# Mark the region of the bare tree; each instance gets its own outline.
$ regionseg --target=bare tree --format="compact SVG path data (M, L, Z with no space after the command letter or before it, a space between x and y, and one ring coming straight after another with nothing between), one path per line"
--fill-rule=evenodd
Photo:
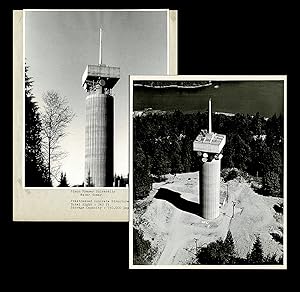
M66 130L75 115L72 110L68 103L67 97L63 97L57 92L53 90L47 92L43 95L44 107L44 111L41 118L42 122L42 135L43 139L42 143L42 147L44 155L44 158L47 164L48 176L49 182L53 178L58 181L57 175L59 174L61 166L61 161L67 156L66 152L62 150L60 144L62 140L67 134Z

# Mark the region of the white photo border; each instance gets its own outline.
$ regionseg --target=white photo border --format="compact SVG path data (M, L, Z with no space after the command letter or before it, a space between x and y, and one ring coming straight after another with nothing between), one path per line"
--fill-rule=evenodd
M287 269L287 141L286 137L287 131L287 75L168 75L147 75L149 76L141 75L131 75L130 78L130 152L130 161L129 196L129 269L208 269L251 269L268 270ZM181 81L185 80L192 81L269 81L284 81L284 141L284 168L283 197L284 204L283 215L284 228L283 237L283 265L134 265L133 260L133 111L133 85L134 81L143 81L141 80L159 81L163 80L168 81Z

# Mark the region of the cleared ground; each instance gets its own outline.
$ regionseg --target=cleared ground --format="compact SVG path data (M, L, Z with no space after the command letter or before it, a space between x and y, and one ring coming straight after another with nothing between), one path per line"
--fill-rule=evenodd
M274 233L282 237L283 226L282 215L274 210L274 205L278 205L283 202L283 198L265 197L254 192L250 185L242 179L236 179L228 182L228 201L227 197L227 183L221 182L221 194L220 217L209 221L198 216L199 189L198 182L198 172L166 176L168 181L153 184L153 189L147 199L135 201L134 211L134 226L143 231L144 238L150 241L153 248L156 252L154 257L153 264L165 265L176 264L190 264L194 262L196 249L220 238L224 239L229 229L232 233L237 253L240 257L244 257L250 251L255 240L255 236L259 235L265 255L276 253L278 258L283 253L283 245L274 239ZM233 209L233 202L236 203Z

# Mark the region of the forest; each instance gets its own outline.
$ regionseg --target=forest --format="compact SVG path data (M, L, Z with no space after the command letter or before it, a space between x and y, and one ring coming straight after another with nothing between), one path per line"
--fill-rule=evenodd
M177 110L173 112L161 113L154 113L148 112L139 116L135 116L133 120L133 132L134 140L133 159L134 199L139 199L148 195L153 182L163 180L165 174L172 174L198 171L200 166L200 160L193 148L193 142L202 129L208 129L208 112L186 113ZM271 118L266 118L257 113L253 116L238 113L232 116L221 114L212 114L213 132L226 135L226 144L223 150L223 156L221 164L222 169L230 169L235 168L245 173L261 179L262 186L260 190L264 195L283 196L283 165L284 147L283 116L274 114Z
M283 255L277 258L276 254L264 254L260 237L257 235L251 249L247 254L245 258L238 256L234 240L231 231L229 230L224 240L220 238L206 245L201 247L196 250L195 259L192 264L197 265L250 265L274 265L283 264ZM153 263L153 259L157 250L152 247L150 241L144 239L141 231L133 228L134 239L133 241L134 251L133 257L135 265L148 265Z

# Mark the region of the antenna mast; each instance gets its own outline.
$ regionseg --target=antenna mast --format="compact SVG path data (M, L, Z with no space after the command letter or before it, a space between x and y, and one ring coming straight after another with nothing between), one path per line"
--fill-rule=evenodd
M99 43L99 64L102 64L102 28L100 28L100 33L99 38L100 36Z
M212 131L212 121L211 106L211 98L209 98L209 133L213 132Z

